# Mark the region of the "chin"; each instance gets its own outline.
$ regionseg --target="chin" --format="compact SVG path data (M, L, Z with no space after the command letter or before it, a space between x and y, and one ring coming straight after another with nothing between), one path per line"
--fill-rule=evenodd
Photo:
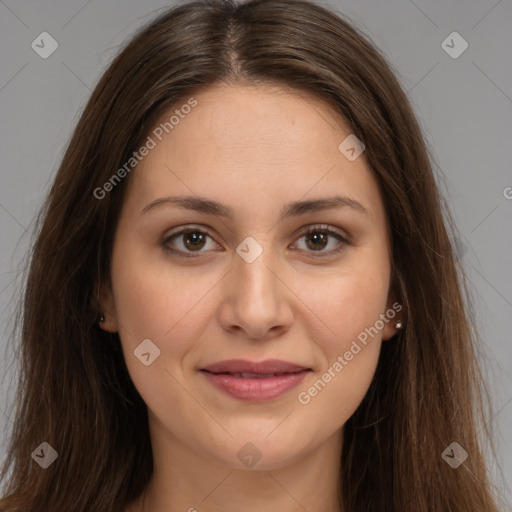
M261 433L258 435L247 435L239 437L230 441L228 446L218 452L211 453L211 456L220 460L229 467L236 470L267 471L280 469L299 460L305 455L307 442L302 438L296 438L283 431L283 437L276 437L272 439L273 433L269 438L267 433Z

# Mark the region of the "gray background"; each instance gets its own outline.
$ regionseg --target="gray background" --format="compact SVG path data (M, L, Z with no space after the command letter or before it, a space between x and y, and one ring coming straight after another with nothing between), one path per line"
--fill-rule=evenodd
M512 204L511 142L512 129L512 0L430 1L423 0L353 1L325 0L326 4L346 15L367 34L386 55L410 97L440 168L440 184L451 205L460 233L460 255L471 281L477 318L483 337L483 353L493 396L494 417L490 420L497 436L499 460L490 466L494 475L500 465L508 483L512 474L512 443L506 429L512 424L512 360L511 356L512 274L510 269ZM30 242L35 216L48 189L76 120L100 75L123 42L142 24L173 2L158 0L143 1L97 0L0 0L0 148L1 152L0 169L0 319L2 331L0 342L0 432L4 432L9 423L17 370L11 363L13 346L8 337L9 320L16 291L20 284L19 268ZM58 42L58 49L47 59L41 58L31 47L31 43L45 30ZM455 30L469 43L468 49L454 60L440 45ZM4 458L6 445L5 434L0 434L0 458Z

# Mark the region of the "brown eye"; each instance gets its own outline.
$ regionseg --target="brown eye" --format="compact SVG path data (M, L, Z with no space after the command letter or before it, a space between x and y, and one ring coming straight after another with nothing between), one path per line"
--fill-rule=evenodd
M207 246L208 239L213 240L209 234L201 229L188 227L175 232L169 236L162 240L161 244L166 251L185 257L195 257L189 254L196 253L207 252L201 250ZM211 249L216 249L218 246L213 242Z
M309 248L313 250L320 250L324 249L328 242L329 235L325 233L316 231L309 233L305 236L306 243Z
M349 242L346 238L339 233L325 226L313 226L303 233L299 240L304 239L305 241L305 248L301 247L297 247L301 250L311 253L319 253L317 254L311 254L316 257L330 256L341 251ZM330 245L334 245L330 241L339 242L330 250L323 250Z
M194 250L200 249L205 246L206 235L204 233L196 231L190 231L183 233L179 236L183 236L183 240L185 241L184 245L189 249Z

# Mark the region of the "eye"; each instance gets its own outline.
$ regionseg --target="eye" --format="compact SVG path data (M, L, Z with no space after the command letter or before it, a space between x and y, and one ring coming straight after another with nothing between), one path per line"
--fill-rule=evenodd
M310 226L305 233L303 233L299 239L300 240L304 238L305 242L305 249L299 247L300 250L305 250L312 253L320 253L311 255L315 257L326 257L338 253L349 243L348 239L338 232L331 229L326 225ZM328 246L333 238L338 241L337 246L333 249L326 251L322 250Z
M179 230L168 236L162 241L162 245L165 250L183 257L196 257L186 253L195 252L205 252L200 250L207 246L207 239L209 238L213 240L207 232L198 228L188 227ZM171 242L175 242L175 246L171 248ZM215 250L214 246L209 248ZM178 246L176 250L176 245Z

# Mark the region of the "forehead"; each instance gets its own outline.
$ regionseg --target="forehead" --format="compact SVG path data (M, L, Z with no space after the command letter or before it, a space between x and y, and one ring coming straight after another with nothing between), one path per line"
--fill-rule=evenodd
M243 153L245 157L252 149L255 154L268 159L272 155L292 161L300 159L302 153L313 149L326 151L332 153L337 150L337 143L333 149L332 138L325 139L328 132L336 141L343 132L350 133L350 129L342 117L336 114L331 106L319 99L304 92L284 87L270 86L238 86L216 85L199 93L195 98L198 104L190 114L189 119L195 121L181 124L181 138L189 139L190 145L205 146L221 156L225 157L224 151L229 152L229 158L236 157L237 153ZM205 131L209 135L205 141Z
M167 110L156 123L150 136L156 144L139 164L132 177L137 186L131 187L142 200L148 202L165 193L208 196L223 202L231 198L234 209L258 194L268 205L272 200L281 201L287 196L287 202L301 198L310 193L316 196L330 192L357 195L373 209L379 195L376 183L363 155L351 162L340 152L339 145L351 132L349 125L331 106L316 97L301 91L278 86L235 86L222 84L205 89L189 98ZM191 109L184 106L196 103Z

